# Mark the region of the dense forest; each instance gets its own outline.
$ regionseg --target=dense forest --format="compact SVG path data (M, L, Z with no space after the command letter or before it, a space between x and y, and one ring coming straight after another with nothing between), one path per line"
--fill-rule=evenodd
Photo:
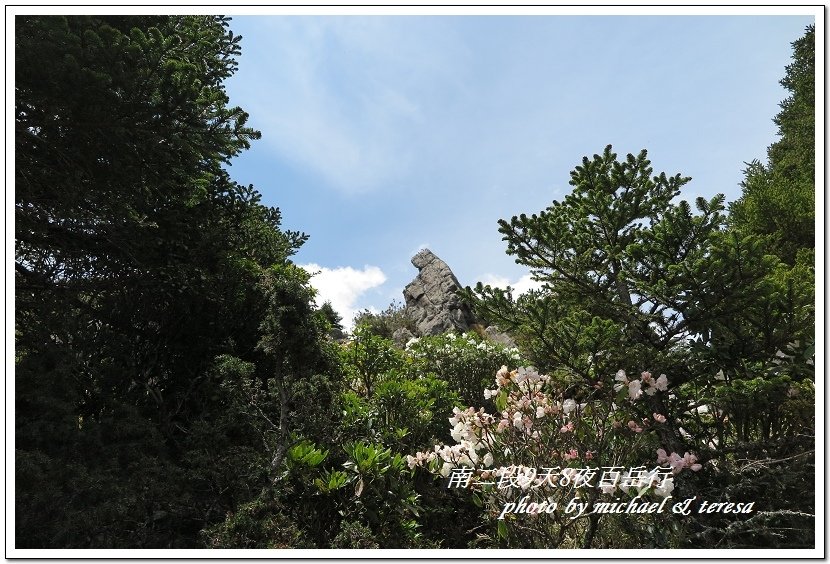
M812 548L815 541L815 169L814 28L796 41L781 83L789 93L774 120L780 131L764 159L748 163L739 200L677 200L688 177L654 172L646 152L619 158L609 145L570 172L572 193L543 210L498 222L508 254L530 269L542 288L520 295L480 284L460 292L478 316L510 334L516 348L489 341L483 331L422 337L400 348L389 337L408 320L399 309L359 316L353 333L343 338L339 318L329 305L317 308L307 272L291 262L307 235L282 229L279 209L263 205L258 190L233 181L225 166L259 137L242 108L230 106L223 84L235 71L241 47L228 18L209 16L16 16L15 21L15 501L15 548ZM693 499L687 512L616 512L612 504L661 503ZM565 510L577 500L582 514Z

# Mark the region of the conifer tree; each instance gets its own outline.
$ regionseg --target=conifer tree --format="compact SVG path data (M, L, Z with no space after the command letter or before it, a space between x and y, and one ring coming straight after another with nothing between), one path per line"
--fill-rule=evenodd
M756 160L748 164L742 184L742 197L730 206L731 222L742 231L767 236L771 251L791 265L795 264L800 251L802 255L801 263L811 265L813 261L810 251L815 245L815 26L809 26L804 35L793 43L793 59L780 83L791 93L780 105L781 110L774 119L780 138L769 147L766 164Z

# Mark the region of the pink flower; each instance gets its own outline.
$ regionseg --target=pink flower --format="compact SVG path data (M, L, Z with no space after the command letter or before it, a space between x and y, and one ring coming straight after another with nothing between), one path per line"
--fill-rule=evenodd
M667 418L663 415L655 412L653 415L654 419L659 423L665 423Z
M639 433L643 431L642 427L641 427L634 421L632 420L628 422L628 427L633 431L637 433Z
M685 466L685 459L676 453L672 452L669 456L668 461L671 467L674 474L679 473Z
M665 374L661 374L659 378L655 382L655 388L660 391L666 391L667 389L668 382L667 378Z
M504 388L508 386L511 380L512 374L508 370L506 366L502 366L500 370L496 374L496 379L495 381L498 388Z
M670 459L669 458L665 450L661 448L660 448L656 450L657 454L657 462L658 464L662 464L668 461Z
M572 460L580 458L576 449L571 449L570 451L562 455L565 460Z
M593 455L592 451L586 451L585 455L585 459L588 460L589 460L593 459Z
M560 433L563 433L572 432L574 428L573 422L569 422L560 429Z
M652 376L650 372L646 371L645 371L641 373L641 378L643 382L647 383L651 382Z
M693 471L699 471L702 467L702 465L697 463L697 457L693 454L687 452L683 455L685 466L689 468Z

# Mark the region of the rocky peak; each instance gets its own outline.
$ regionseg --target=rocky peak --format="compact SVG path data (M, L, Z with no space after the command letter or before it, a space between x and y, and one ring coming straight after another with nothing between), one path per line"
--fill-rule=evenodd
M461 286L448 265L428 249L422 249L410 260L419 271L418 275L404 290L407 314L414 323L418 335L436 335L450 330L467 331L475 321L472 311L460 298L457 293Z

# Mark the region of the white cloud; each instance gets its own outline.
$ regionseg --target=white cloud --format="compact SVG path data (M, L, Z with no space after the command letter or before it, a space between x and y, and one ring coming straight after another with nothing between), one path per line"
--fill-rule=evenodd
M379 267L367 265L361 270L350 267L327 268L314 263L298 265L312 274L310 283L318 292L316 302L319 307L328 300L334 309L343 319L342 323L347 330L351 328L352 321L356 313L362 308L357 305L358 300L367 290L380 286L388 279Z
M326 17L322 18L278 18L259 19L255 24L261 34L268 34L267 56L247 54L240 63L238 98L254 118L251 123L264 131L263 140L275 149L279 155L320 176L331 186L347 194L366 193L402 181L414 167L413 139L421 138L429 132L427 109L429 94L440 85L454 82L458 79L447 67L449 57L441 45L450 39L443 38L434 45L425 43L419 34L407 31L406 22L391 18ZM262 89L263 79L273 86ZM246 85L260 84L256 89Z
M542 288L542 283L533 280L531 274L526 274L515 281L511 281L506 277L487 273L480 277L480 281L484 284L505 289L509 286L513 289L513 294L514 298L529 291Z

